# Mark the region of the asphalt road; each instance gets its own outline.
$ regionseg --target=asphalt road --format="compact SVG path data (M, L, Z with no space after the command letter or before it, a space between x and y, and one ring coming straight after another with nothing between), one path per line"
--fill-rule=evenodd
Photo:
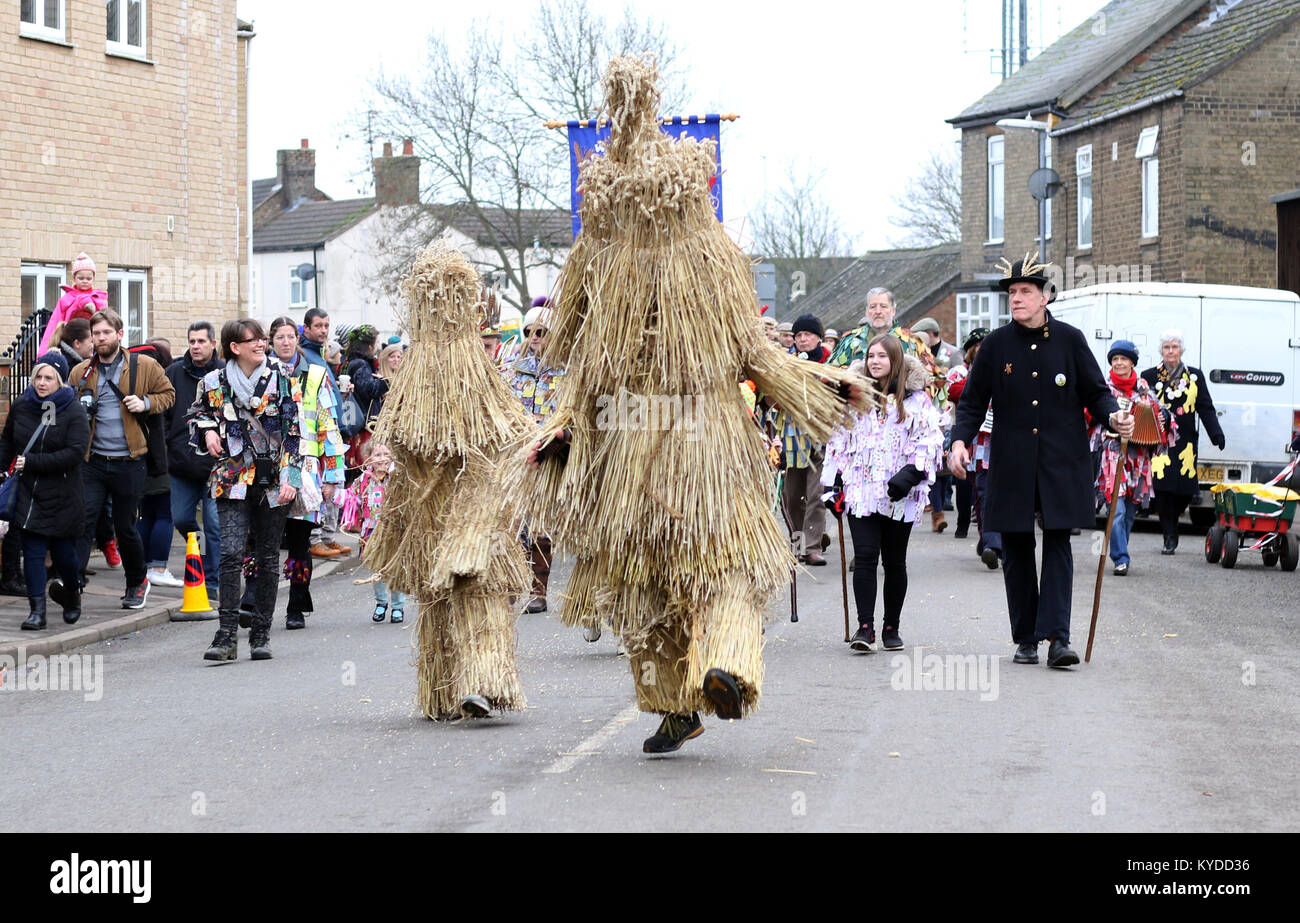
M304 631L284 632L280 608L269 662L251 662L243 632L238 663L215 665L200 660L215 623L170 623L76 651L102 660L102 695L91 701L79 691L0 691L2 828L13 831L454 831L462 830L1271 831L1300 829L1295 767L1300 760L1297 625L1300 573L1284 574L1246 553L1233 571L1204 563L1198 537L1185 536L1178 556L1161 557L1157 533L1135 535L1133 575L1107 578L1093 662L1068 671L1013 665L1000 573L988 571L974 555L974 539L957 541L945 533L913 532L903 654L852 655L843 641L838 552L832 545L829 565L799 575L801 622L788 622L788 600L776 600L767 632L767 680L760 712L743 722L705 721L706 732L673 755L651 758L639 749L658 721L634 710L629 670L609 634L593 645L549 614L520 617L518 645L529 708L508 717L453 724L429 722L415 713L410 627L370 623L369 588L352 585L352 575L325 578L314 588L319 609ZM1082 655L1095 573L1091 535L1076 537L1074 642ZM962 690L928 656L971 655L986 670ZM552 590L562 589L568 568L559 561Z

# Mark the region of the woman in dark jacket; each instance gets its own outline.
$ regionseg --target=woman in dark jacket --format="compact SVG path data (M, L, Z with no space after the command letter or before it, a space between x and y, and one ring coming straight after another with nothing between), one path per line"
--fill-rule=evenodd
M1201 421L1212 444L1222 450L1226 443L1208 388L1208 381L1200 369L1184 365L1182 358L1184 346L1182 334L1176 330L1167 330L1161 337L1162 363L1142 372L1142 377L1151 388L1160 404L1167 409L1177 422L1178 441L1169 451L1164 462L1153 465L1154 506L1158 513L1164 539L1162 554L1173 555L1178 545L1178 520L1199 488L1198 461L1199 452L1197 418Z
M378 335L377 329L370 325L361 325L349 330L346 336L347 355L343 367L350 380L351 390L365 415L368 426L348 441L349 450L345 458L349 475L348 482L355 478L363 464L362 449L371 437L369 425L378 418L390 385L389 381L376 375L376 363L374 353Z
M89 442L89 428L86 414L71 388L66 386L67 363L57 351L42 355L32 370L32 383L11 408L0 438L0 469L7 469L11 463L19 480L10 528L21 529L30 614L21 626L26 631L46 628L46 556L49 552L62 579L62 588L55 600L62 605L65 623L76 623L81 613L76 542L83 527L84 507L81 468ZM31 450L24 451L34 434Z

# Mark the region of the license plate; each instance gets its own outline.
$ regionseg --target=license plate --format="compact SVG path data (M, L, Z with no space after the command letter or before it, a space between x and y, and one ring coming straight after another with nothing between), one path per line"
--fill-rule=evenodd
M1221 466L1198 466L1197 471L1197 477L1200 482L1211 482L1217 483L1225 481L1225 469Z

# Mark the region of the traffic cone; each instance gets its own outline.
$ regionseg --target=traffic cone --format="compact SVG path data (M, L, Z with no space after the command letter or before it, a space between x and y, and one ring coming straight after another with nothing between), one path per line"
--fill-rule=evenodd
M203 565L199 550L197 533L189 532L187 538L184 587L181 614L211 612L212 608L207 592Z

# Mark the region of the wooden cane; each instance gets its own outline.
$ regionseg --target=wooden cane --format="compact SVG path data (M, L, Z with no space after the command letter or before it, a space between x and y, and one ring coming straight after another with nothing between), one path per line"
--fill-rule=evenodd
M1121 483L1127 451L1128 438L1121 438L1119 454L1117 459L1112 490L1112 495L1108 513L1104 536L1103 548L1100 554L1088 640L1084 660L1090 662L1099 609L1101 590L1107 559L1107 555Z
M837 530L839 534L839 543L841 562L842 592L845 636L845 643L850 642L850 630L847 583L847 563L845 555L845 544L843 532L843 516L836 516Z
M777 501L782 513L782 517L786 525L789 538L794 545L794 533L792 524L785 506L783 491L785 473L783 469L778 476ZM798 567L797 563L791 571L791 622L796 624L799 620L797 610L797 573Z

